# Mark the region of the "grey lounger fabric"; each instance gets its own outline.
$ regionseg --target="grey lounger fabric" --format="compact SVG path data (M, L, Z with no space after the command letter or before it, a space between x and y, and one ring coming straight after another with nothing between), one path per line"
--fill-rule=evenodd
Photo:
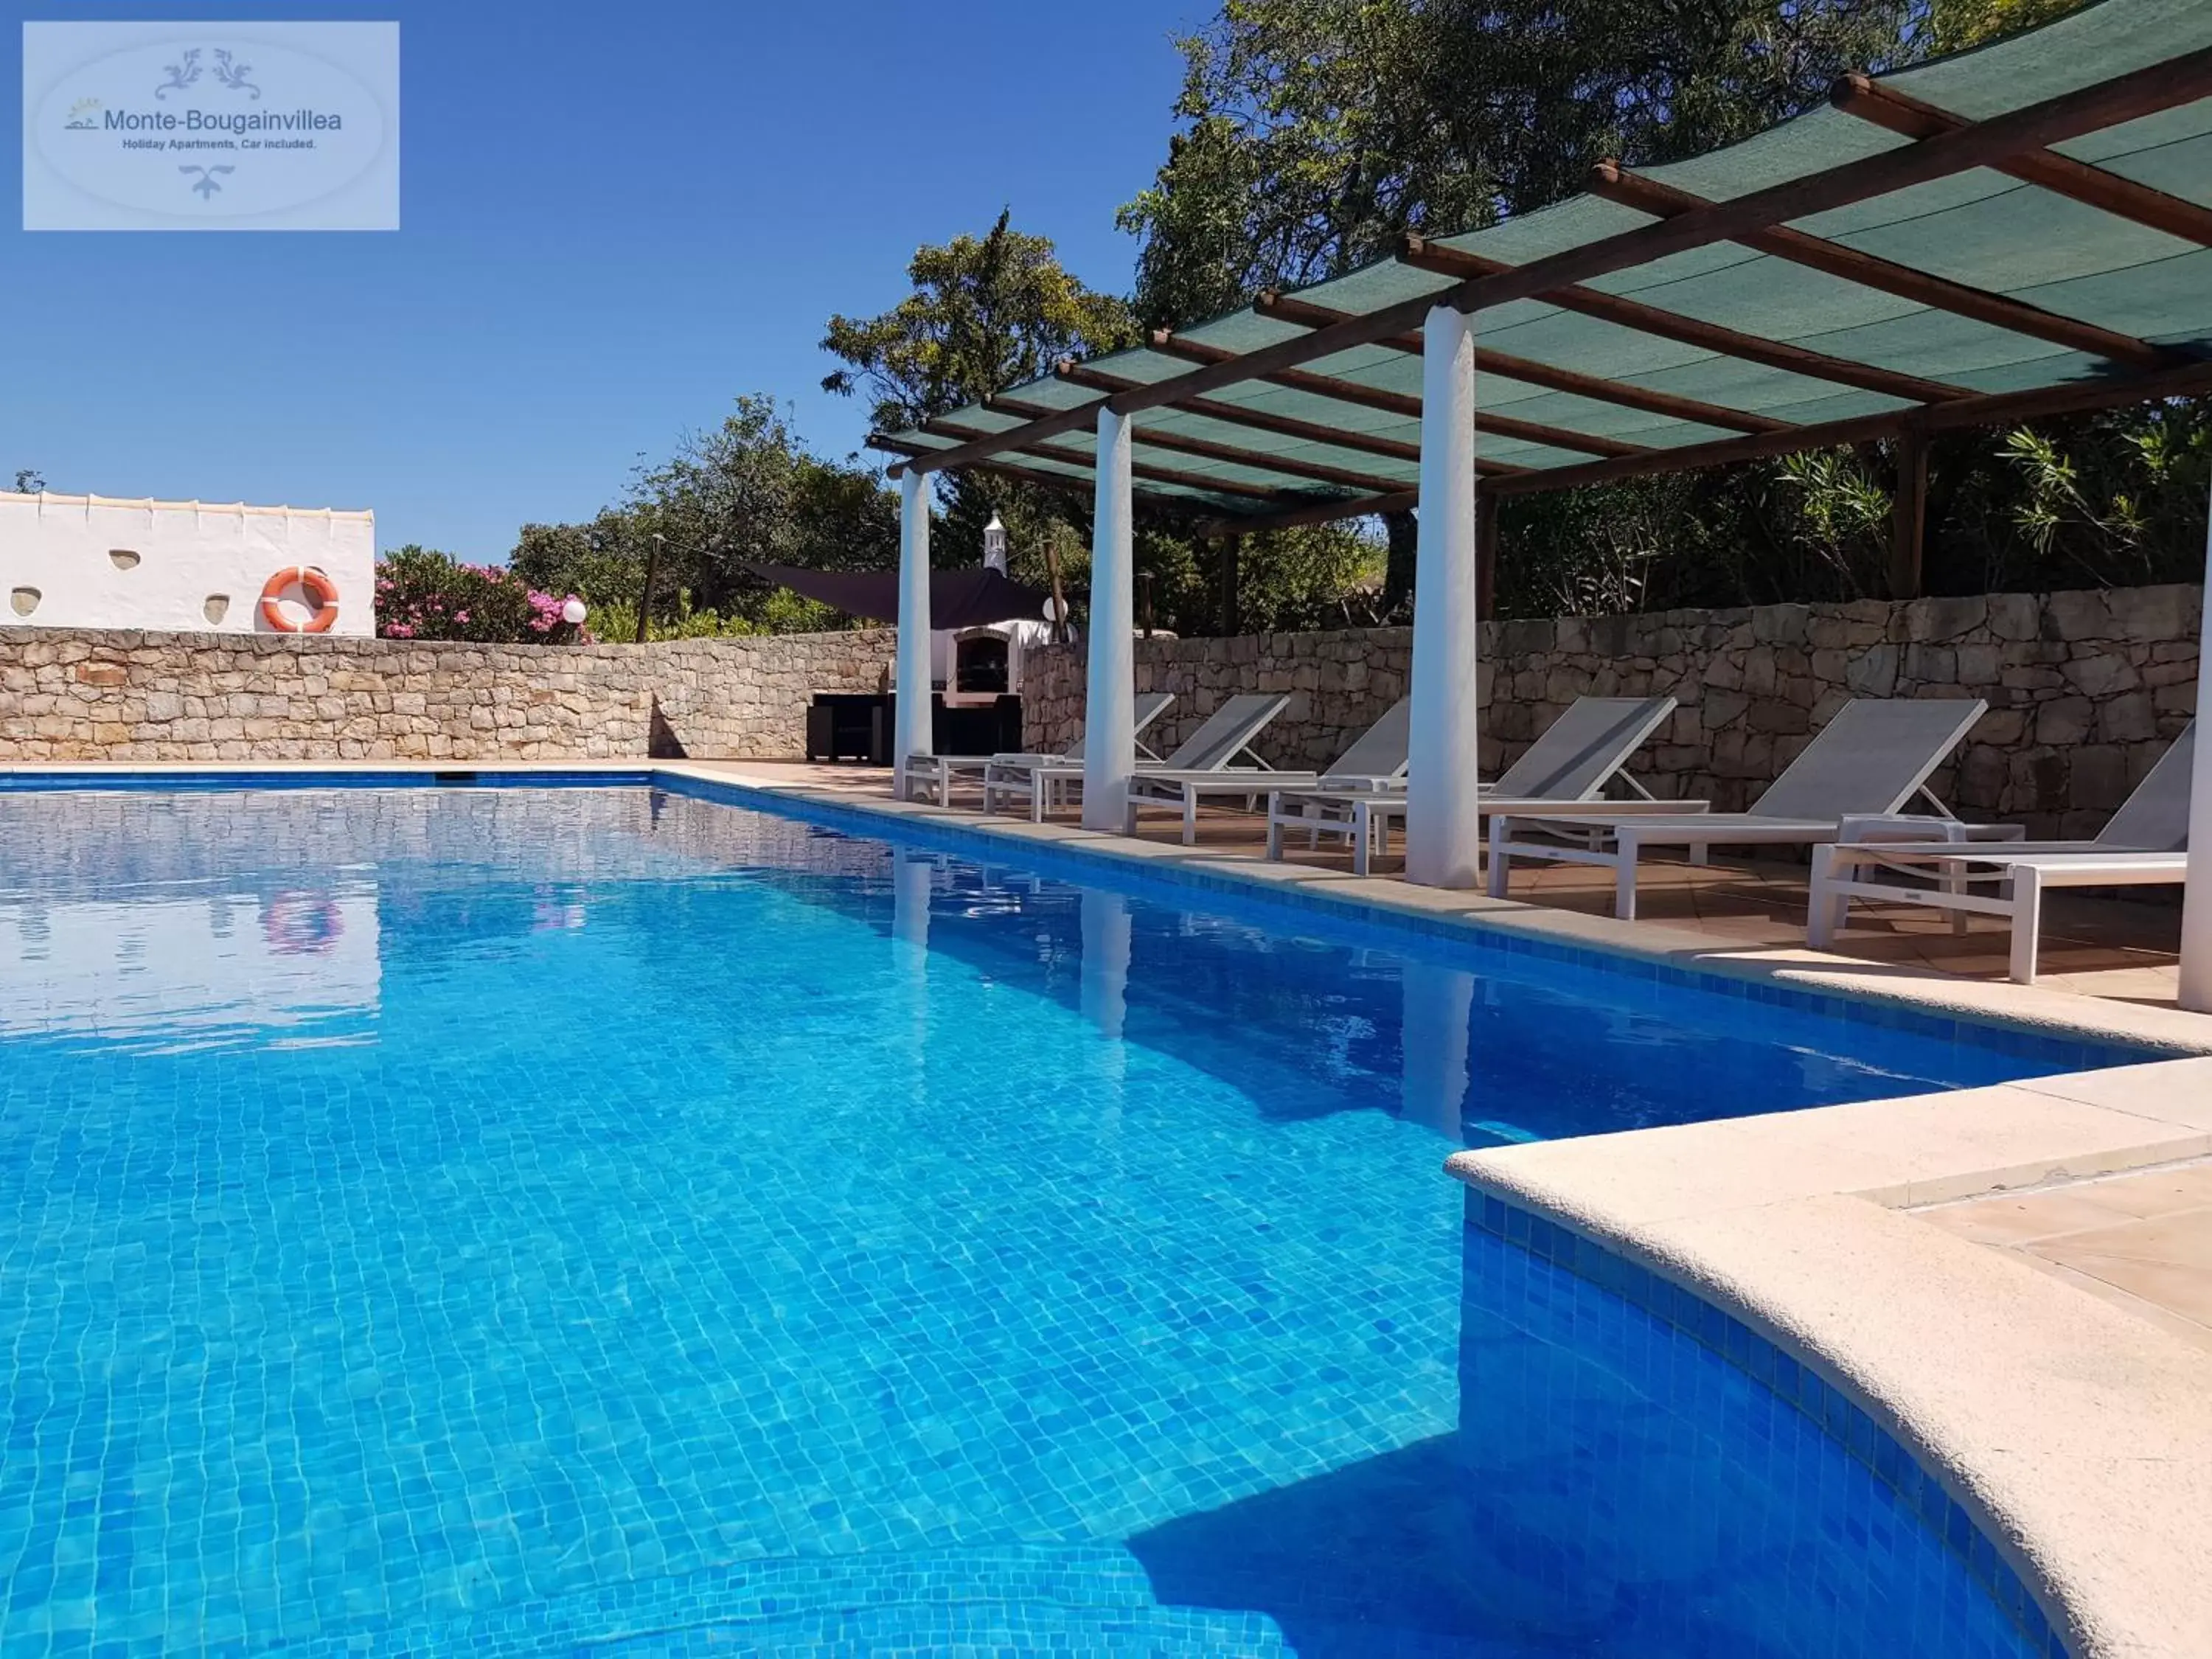
M1255 779L1247 769L1233 768L1194 773L1142 772L1133 784L1128 803L1126 830L1134 835L1141 811L1179 810L1182 815L1182 844L1195 844L1197 808L1206 798L1242 798L1249 802L1263 793L1270 796L1286 788L1376 790L1389 788L1402 778L1407 767L1410 723L1410 699L1401 699L1364 730L1323 774L1271 772Z
M1814 852L1807 937L1814 949L1830 949L1854 898L1948 910L1960 928L1972 914L1999 916L2011 927L2008 975L2018 983L2033 983L2037 975L2042 894L2051 887L2175 884L2187 879L2189 804L2193 775L2194 721L2183 731L2094 839L2076 842L1906 842L1894 841L1821 846Z
M1547 822L1540 816L1498 815L1492 818L1488 890L1492 896L1505 897L1513 859L1610 866L1616 872L1616 916L1634 919L1638 860L1645 845L1682 845L1700 863L1712 846L1833 842L1844 817L1895 813L1923 790L1928 780L1986 710L1978 700L1862 699L1845 703L1747 811L1669 817L1583 815Z

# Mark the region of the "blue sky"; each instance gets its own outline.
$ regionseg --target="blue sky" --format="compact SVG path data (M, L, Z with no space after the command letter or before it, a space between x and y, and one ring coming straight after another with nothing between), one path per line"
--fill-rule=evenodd
M640 453L658 458L747 390L787 398L816 447L843 453L866 434L859 404L822 394L821 324L834 311L871 313L896 301L915 246L987 228L1003 204L1020 228L1053 236L1070 268L1095 286L1126 289L1136 247L1112 221L1164 158L1181 64L1170 40L1211 13L1204 0L954 0L931 6L864 0L750 5L730 0L459 0L384 5L133 3L114 8L10 6L0 49L19 100L21 21L38 18L397 18L402 22L404 229L395 234L23 234L18 200L3 217L8 376L0 398L0 488L19 466L37 466L57 490L375 509L383 545L417 541L477 557L504 556L521 521L581 518L618 493ZM10 179L20 179L20 119L8 125Z

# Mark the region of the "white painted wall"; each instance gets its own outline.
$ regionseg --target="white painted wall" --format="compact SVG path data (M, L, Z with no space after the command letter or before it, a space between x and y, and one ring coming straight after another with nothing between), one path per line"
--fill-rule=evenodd
M373 513L0 492L0 627L100 628L236 633L270 632L258 605L264 584L279 569L303 565L321 568L338 586L338 616L332 634L359 636L373 635L375 538ZM295 587L283 602L288 616L303 622L313 611ZM209 605L215 595L228 599L219 621L210 620ZM119 551L139 556L131 568L111 555Z

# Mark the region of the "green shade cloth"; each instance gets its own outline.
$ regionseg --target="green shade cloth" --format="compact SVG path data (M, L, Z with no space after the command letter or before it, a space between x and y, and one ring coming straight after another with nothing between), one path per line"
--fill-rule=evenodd
M1893 263L2192 356L2212 355L2212 251L1996 172L1978 168L1796 221L1793 228ZM1719 242L1596 277L1587 286L1773 342L1990 396L2113 380L2123 373L2109 360L1890 295L1730 242ZM1912 409L1907 400L1730 357L1529 299L1478 313L1478 348L1802 426ZM1881 83L1970 120L1986 119L2212 46L2212 7L2201 0L2103 0L2103 3L1995 45L1880 78ZM1370 495L1260 463L1231 463L1146 444L1147 434L1205 441L1285 462L1350 470L1396 490L1417 483L1417 464L1335 443L1281 435L1164 406L1136 416L1136 462L1191 476L1190 484L1137 479L1137 491L1235 519ZM1911 142L1842 111L1823 106L1735 146L1679 163L1639 170L1644 176L1717 201L1820 173ZM2054 145L2063 154L2198 205L2212 205L2212 100L2198 100ZM1479 368L1478 412L1667 451L1727 441L1740 432L1548 389ZM1588 195L1439 244L1516 265L1653 222L1636 210ZM1212 401L1419 447L1419 419L1254 380L1208 393ZM1297 298L1362 314L1451 288L1453 280L1392 259L1301 292ZM1419 399L1423 367L1418 356L1371 344L1305 362L1304 370ZM1307 331L1247 308L1185 331L1182 337L1244 353ZM1488 431L1479 434L1479 458L1539 472L1588 465L1595 453ZM895 444L939 451L1027 419L976 407L954 415L966 435L916 430L894 434ZM1191 362L1140 348L1095 360L1093 368L1140 383L1189 374ZM1059 409L1100 401L1100 393L1048 377L1006 394L1026 403ZM996 460L1079 484L1092 480L1088 465L1008 452ZM1056 448L1088 454L1095 437L1085 426L1048 440ZM1207 482L1267 489L1267 498L1206 488Z

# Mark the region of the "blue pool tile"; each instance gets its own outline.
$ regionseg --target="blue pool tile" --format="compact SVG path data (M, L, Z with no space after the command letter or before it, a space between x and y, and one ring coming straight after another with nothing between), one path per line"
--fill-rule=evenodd
M1686 1659L1712 1638L1698 1559L1746 1566L1725 1629L1756 1655L1892 1598L1925 1653L2010 1655L1974 1621L2007 1592L1990 1563L1923 1548L1950 1521L1837 1397L1668 1280L1515 1206L1463 1200L1438 1167L1469 1122L1554 1136L2022 1076L2071 1052L1778 998L1578 953L1255 904L1226 887L1075 885L961 843L897 849L834 823L738 810L711 789L326 787L275 790L0 788L0 1656L469 1654L648 1651L1235 1651L1525 1659L1614 1641ZM1637 1536L1633 1574L1562 1516L1628 1517L1695 1422L1678 1540ZM1504 1419L1559 1454L1511 1470L1524 1510L1492 1504L1467 1413L1495 1385ZM1581 1363L1498 1333L1488 1299L1652 1382L1622 1415L1599 1409ZM1803 1433L1833 1411L1843 1445L1873 1455L1855 1486ZM1466 1218L1516 1241L1469 1279ZM1711 1424L1716 1359L1746 1379Z

